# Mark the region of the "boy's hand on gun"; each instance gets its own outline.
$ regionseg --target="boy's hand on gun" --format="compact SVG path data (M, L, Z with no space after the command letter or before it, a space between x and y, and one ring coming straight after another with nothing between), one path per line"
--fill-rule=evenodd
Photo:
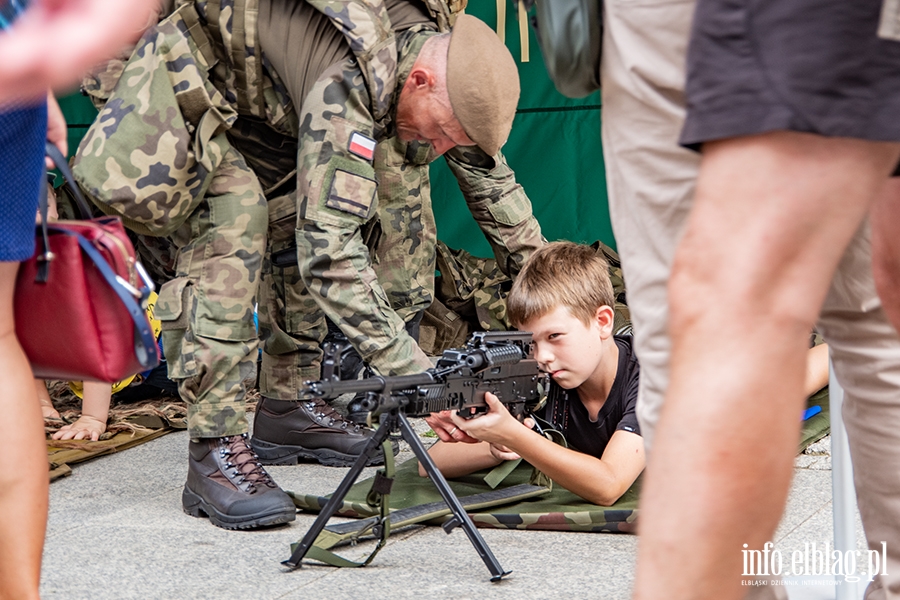
M58 431L53 434L52 439L57 440L75 440L98 441L101 434L106 431L106 422L98 419L89 415L82 414L74 423L61 427Z
M496 452L514 454L513 458L519 458L515 453L511 452L508 447L522 431L521 426L530 429L534 427L534 421L527 417L524 422L520 422L512 416L506 407L494 394L487 392L485 396L485 401L488 406L488 412L479 416L469 419L464 419L454 412L450 416L454 425L455 425L468 436L481 441L485 441L491 444L491 452L495 457L509 460L500 456Z
M507 447L499 444L490 443L489 446L491 454L494 458L501 461L516 460L522 457Z
M480 441L472 437L455 424L451 417L451 411L443 411L438 413L433 413L425 419L428 424L437 435L441 441L449 443L455 442L476 443Z

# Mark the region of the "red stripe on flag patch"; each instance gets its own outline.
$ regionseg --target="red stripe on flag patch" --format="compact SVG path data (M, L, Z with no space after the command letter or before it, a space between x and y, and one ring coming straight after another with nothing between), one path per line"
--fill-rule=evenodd
M376 141L358 132L352 132L349 143L349 151L354 154L364 159L369 161L373 160Z

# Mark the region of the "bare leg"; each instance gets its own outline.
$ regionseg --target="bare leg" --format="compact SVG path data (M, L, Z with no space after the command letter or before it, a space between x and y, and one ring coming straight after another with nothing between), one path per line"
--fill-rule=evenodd
M828 385L829 369L828 363L829 355L829 348L827 344L821 344L808 350L806 362L806 374L804 386L804 395L808 397L814 394L823 388Z
M808 333L815 321L840 258L900 154L898 146L785 132L777 132L707 144L704 150L694 207L676 257L670 287L672 353L671 376L642 500L636 598L741 598L746 590L740 586L743 543L758 549L774 533L789 487L802 403Z
M41 411L31 370L15 334L12 301L18 263L0 262L0 371L5 393L0 394L0 409L16 426L9 429L5 445L10 454L8 463L15 466L0 470L0 583L0 598L21 599L38 598L42 550L45 533L48 505L48 466Z
M900 332L900 238L897 234L897 226L900 221L900 178L894 177L889 182L871 208L872 250L873 275L884 311L895 328Z

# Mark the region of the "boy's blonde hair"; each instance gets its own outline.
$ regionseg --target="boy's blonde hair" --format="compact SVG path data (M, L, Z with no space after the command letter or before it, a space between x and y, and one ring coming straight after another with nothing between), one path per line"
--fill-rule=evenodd
M510 321L517 326L533 319L541 317L561 306L567 307L573 315L588 326L599 308L605 305L614 308L614 294L608 271L608 264L601 254L588 246L567 242L553 242L542 247L533 254L516 278L507 300L507 311Z

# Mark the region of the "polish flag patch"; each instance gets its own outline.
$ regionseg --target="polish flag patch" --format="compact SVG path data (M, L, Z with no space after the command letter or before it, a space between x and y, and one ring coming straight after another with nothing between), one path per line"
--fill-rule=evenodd
M372 161L374 157L374 152L376 144L375 140L366 136L358 132L353 132L350 137L349 144L349 151L353 154L358 156L368 161Z

